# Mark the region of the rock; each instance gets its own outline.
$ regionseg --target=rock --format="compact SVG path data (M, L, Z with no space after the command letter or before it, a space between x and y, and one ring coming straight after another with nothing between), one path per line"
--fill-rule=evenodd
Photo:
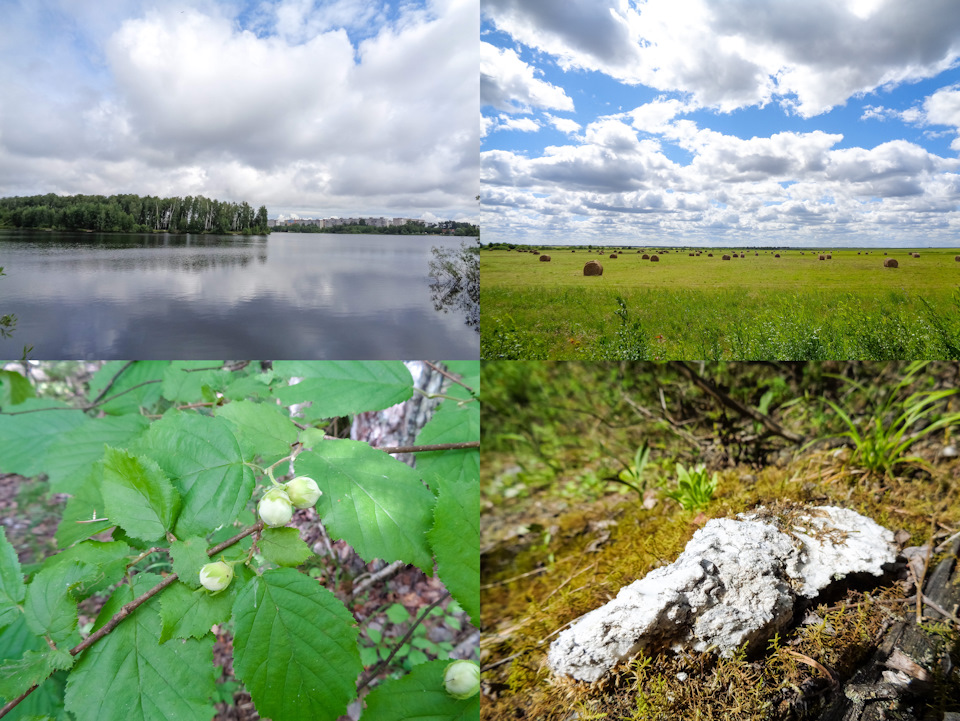
M958 457L958 452L957 447L951 444L942 447L938 454L939 458L944 459L949 459Z
M835 507L799 508L799 512L781 513L761 509L734 519L713 519L696 532L678 559L621 589L614 600L580 618L552 643L547 659L554 673L589 682L597 681L617 663L645 648L702 651L714 650L727 657L745 643L750 651L760 646L791 621L798 596L812 598L833 581L852 573L882 574L884 564L895 561L893 533L853 511Z

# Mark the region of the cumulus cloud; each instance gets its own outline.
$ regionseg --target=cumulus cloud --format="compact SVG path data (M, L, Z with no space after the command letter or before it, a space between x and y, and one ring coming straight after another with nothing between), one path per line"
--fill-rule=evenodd
M478 0L427 0L411 3L288 0L258 5L247 16L233 3L205 0L159 6L114 0L95 5L64 5L52 26L47 0L37 3L22 2L5 20L0 53L0 194L28 194L33 192L198 194L267 204L273 214L294 208L318 214L363 213L471 217L477 188L479 128L476 75L479 58Z
M702 0L618 0L611 5L579 0L558 4L545 0L486 0L484 14L499 29L521 43L553 56L562 67L598 70L629 84L641 84L663 91L687 93L698 106L730 110L777 101L804 117L812 117L844 103L851 97L901 83L934 76L955 64L960 56L960 5L952 0L919 0L907 4L898 0L812 0L802 3L735 0L719 3Z
M572 99L560 88L535 77L535 68L523 62L514 50L507 48L500 49L486 42L481 42L480 73L481 104L490 106L506 112L529 112L531 107L554 109L572 111L574 107Z

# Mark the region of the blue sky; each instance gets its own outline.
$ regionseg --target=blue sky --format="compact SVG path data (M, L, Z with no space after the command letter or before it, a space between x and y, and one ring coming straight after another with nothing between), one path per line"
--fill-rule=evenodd
M267 205L271 215L314 217L363 214L477 221L478 164L477 91L479 0L150 0L0 0L0 196L48 193L196 195Z
M960 4L952 0L764 0L611 0L606 4L589 0L481 0L481 182L483 242L683 244L687 245L960 246Z

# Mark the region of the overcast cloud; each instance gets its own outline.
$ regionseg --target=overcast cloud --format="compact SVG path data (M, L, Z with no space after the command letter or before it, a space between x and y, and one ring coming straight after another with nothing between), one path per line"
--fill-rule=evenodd
M362 214L434 218L477 219L478 131L477 124L478 0L363 1L359 0L196 1L155 3L144 0L101 0L93 4L71 0L5 0L0 25L0 196L55 193L196 195L267 205L271 214L317 216Z
M773 244L956 244L960 225L960 4L952 0L769 0L613 0L605 5L588 0L482 0L482 177L484 241L529 242L629 242Z

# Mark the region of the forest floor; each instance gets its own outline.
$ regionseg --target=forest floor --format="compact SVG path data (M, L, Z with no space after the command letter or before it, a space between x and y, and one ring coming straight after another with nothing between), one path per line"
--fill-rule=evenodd
M865 442L837 435L847 428L825 399L835 402L859 429L870 428L879 415L883 431L896 429L901 414L925 394L957 389L957 365L909 366L902 364L712 364L702 365L513 363L485 365L481 526L483 719L819 719L845 698L841 690L894 629L919 618L937 658L926 660L937 680L923 690L928 714L901 717L941 719L945 711L960 711L960 624L917 600L917 589L940 562L955 563L960 514L959 418L937 427L960 410L960 397L944 393L932 411L912 419L903 436L914 441L885 469L865 469ZM639 655L593 685L552 676L545 660L551 641L576 618L614 598L621 587L674 560L695 532L712 518L730 517L758 506L785 502L848 507L894 531L901 562L884 578L815 600L760 657L720 659L709 653ZM688 468L702 462L720 481L710 503L700 510L686 509L665 494L675 489L677 462ZM693 382L688 371L708 380L716 395ZM763 415L771 424L735 410L736 404ZM646 465L636 463L644 446L650 451Z

